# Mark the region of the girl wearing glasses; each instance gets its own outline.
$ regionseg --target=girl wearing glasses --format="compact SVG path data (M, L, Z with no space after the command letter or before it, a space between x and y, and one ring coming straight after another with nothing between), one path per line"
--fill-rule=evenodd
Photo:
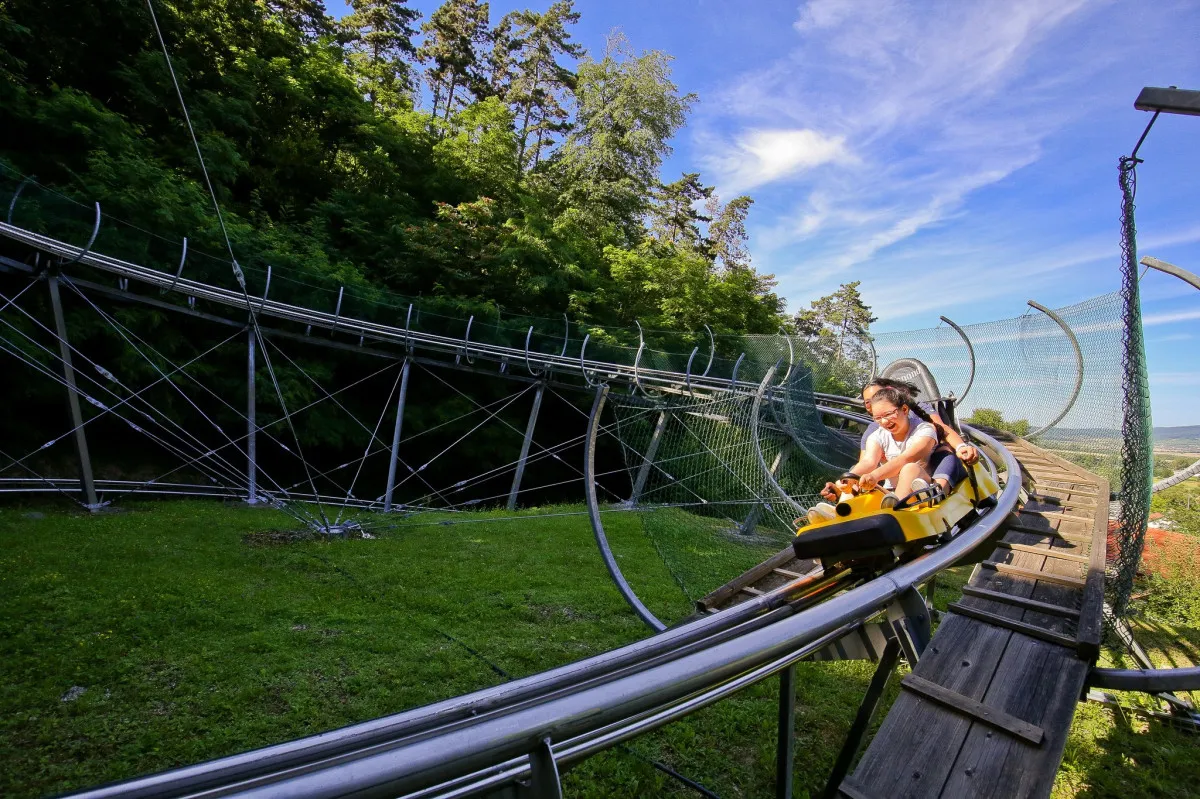
M911 400L907 393L893 387L881 387L870 399L870 412L878 427L868 437L859 461L851 471L859 476L858 484L861 490L870 490L879 484L903 497L928 485L932 479L929 472L929 459L939 442L938 429L929 421L920 421L914 425L910 412Z

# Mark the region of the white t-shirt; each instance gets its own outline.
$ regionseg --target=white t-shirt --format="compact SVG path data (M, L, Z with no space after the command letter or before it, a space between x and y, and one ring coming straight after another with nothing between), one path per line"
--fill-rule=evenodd
M862 435L860 441L860 450L866 451L867 443L871 435L880 429L879 423L872 421ZM910 410L908 416L910 428L914 428L920 425L923 421L914 412Z
M923 422L913 425L910 420L908 434L903 440L897 441L888 430L880 427L871 434L868 441L874 441L880 445L885 461L890 461L898 457L905 452L910 443L913 443L922 438L929 438L936 444L938 440L937 431L931 423ZM887 487L891 488L893 484L891 480L886 480Z

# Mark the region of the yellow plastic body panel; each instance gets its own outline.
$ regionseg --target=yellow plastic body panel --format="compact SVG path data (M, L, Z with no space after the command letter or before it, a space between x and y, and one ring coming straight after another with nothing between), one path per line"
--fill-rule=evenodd
M933 507L924 506L899 510L883 509L881 505L884 494L879 490L867 492L846 500L851 508L851 514L833 519L813 522L799 529L796 535L803 535L812 531L838 525L850 520L877 514L890 514L896 518L907 541L912 542L944 534L973 509L972 499L984 499L999 492L999 484L978 463L968 468L974 472L980 496L974 497L974 490L970 479L963 480L949 496Z

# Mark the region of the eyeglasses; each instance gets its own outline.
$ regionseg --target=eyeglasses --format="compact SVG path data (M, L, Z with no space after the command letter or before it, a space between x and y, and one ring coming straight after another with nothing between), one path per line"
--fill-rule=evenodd
M893 417L901 411L901 408L894 408L892 410L877 416L873 416L874 421L881 424L885 421Z

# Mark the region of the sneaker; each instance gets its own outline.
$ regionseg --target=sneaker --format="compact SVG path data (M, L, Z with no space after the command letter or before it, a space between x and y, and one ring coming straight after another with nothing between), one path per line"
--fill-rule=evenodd
M881 508L886 509L891 509L899 502L899 498L893 491L888 491L881 500Z
M925 480L921 478L913 478L911 485L911 492L914 493L927 489L929 487L929 483Z
M830 503L824 502L820 502L808 511L808 518L811 523L835 519L837 516L835 508Z

